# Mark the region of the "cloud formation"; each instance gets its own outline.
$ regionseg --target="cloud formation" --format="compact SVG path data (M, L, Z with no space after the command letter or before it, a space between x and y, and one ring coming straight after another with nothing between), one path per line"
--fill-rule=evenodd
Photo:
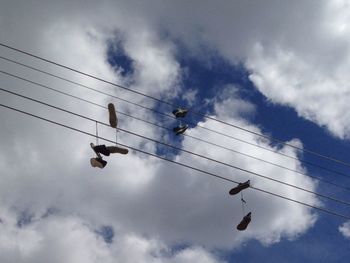
M244 195L253 214L253 220L247 232L241 233L235 232L235 227L242 217L239 199L230 197L227 193L232 186L209 177L131 151L128 156L110 157L108 165L103 171L89 168L88 160L92 154L89 146L90 138L6 111L1 117L2 148L0 152L0 165L2 173L0 188L1 211L0 256L1 262L47 262L49 255L58 255L49 262L62 262L62 253L66 262L111 262L117 259L124 262L221 262L209 252L214 248L224 249L238 247L247 240L255 239L267 245L277 243L283 238L294 239L305 232L315 223L317 216L310 209L250 190ZM90 73L123 84L130 84L131 88L163 98L172 99L180 93L183 70L176 58L176 44L173 39L180 38L199 58L208 58L203 50L214 49L233 63L243 60L251 72L251 78L260 90L271 100L298 108L296 102L300 94L284 100L277 90L280 86L270 84L280 77L279 83L291 83L290 78L302 71L311 71L310 65L281 44L280 53L270 51L280 36L282 29L276 23L285 17L287 26L294 29L293 19L301 7L294 3L283 7L275 1L261 4L258 0L254 8L245 3L222 4L205 1L201 4L173 2L165 5L155 1L149 3L104 1L97 4L93 1L76 2L65 1L48 5L38 1L29 1L25 4L9 0L0 12L0 18L7 23L0 40ZM312 190L316 190L317 184L309 178L288 172L184 138L180 143L186 149ZM252 180L253 185L314 205L321 204L313 195L248 175L179 152L173 159L240 181ZM233 85L220 88L216 97L212 98L215 111L208 114L257 132L260 128L245 120L245 116L254 114L255 106L239 98ZM1 84L23 93L89 116L106 121L106 112L30 85L1 76ZM298 160L293 161L204 131L197 127L187 130L189 134L307 173ZM77 81L151 107L156 107L155 103L86 78L18 55L2 48L1 54L20 59ZM91 92L4 63L0 67L105 105L112 100ZM15 99L7 95L1 95L0 100L89 131L94 133L94 124ZM123 50L132 61L133 73L124 77L107 62L107 47L111 40L122 44ZM212 121L203 121L201 125L251 141L265 147L297 157L297 153L289 148L271 146L269 141L218 124ZM315 101L315 106L299 113L326 126L340 136L346 135L341 120L330 124L329 119L337 115L318 112L319 105ZM168 136L153 127L121 117L122 127L157 139ZM118 141L156 153L158 148L153 144L119 132ZM111 226L115 233L114 241L108 245L94 231L103 225ZM148 120L156 119L155 115L141 111L117 101L117 109L137 115ZM16 222L23 212L34 216L25 227L19 228ZM171 254L173 245L190 244L189 248ZM114 132L100 127L100 135L114 139ZM197 96L192 89L185 97L190 101ZM286 86L283 93L287 96L295 87ZM305 13L315 7L304 2ZM314 99L318 103L325 92L320 92ZM49 208L54 212L46 217L41 217ZM290 38L301 33L290 31ZM38 4L46 11L39 14ZM270 18L262 24L261 17ZM311 24L317 26L318 17ZM302 145L297 139L291 142ZM304 91L311 87L302 86Z
M338 229L341 234L346 238L350 239L350 223L349 221L344 223L338 228Z
M139 7L143 10L141 17L168 32L172 36L186 45L198 59L209 60L211 53L219 54L234 64L242 62L250 72L250 78L257 88L269 101L294 108L300 116L328 129L335 136L342 138L349 138L349 121L348 111L349 89L348 84L349 58L349 4L345 1L341 0L310 2L296 1L285 3L274 0L269 1L237 2L228 3L223 1L216 2L208 1L201 1L201 5L191 1L163 4L154 0L155 5L138 6L133 1L128 5L132 13Z
M113 39L116 33L125 46L125 50L135 63L134 88L138 88L142 82L142 89L150 93L156 90L171 88L174 95L179 90L178 85L166 86L175 80L179 81L179 65L172 57L176 46L164 36L168 36L185 44L197 58L205 60L210 58L209 49L235 64L242 61L251 73L250 78L258 89L270 101L294 108L300 116L327 128L333 134L341 138L347 138L349 133L348 99L349 93L347 74L349 66L348 59L348 14L349 6L346 1L337 0L312 2L298 1L283 3L276 0L247 2L222 2L202 1L200 6L193 2L165 3L156 0L146 3L135 1L104 1L98 4L86 0L83 8L78 1L49 4L31 0L27 7L16 1L9 1L4 5L3 14L12 13L12 17L3 16L4 24L10 25L3 30L3 38L22 46L22 39L26 39L24 47L52 57L56 50L56 58L66 57L65 61L74 67L75 56L63 55L62 51L90 52L82 43L70 37L71 44L53 40L58 37L72 36L68 32L76 28L82 32L88 32L92 40L98 35ZM42 5L47 12L40 13L34 6ZM105 74L101 70L95 69L94 73ZM46 49L54 51L46 54ZM48 21L43 25L42 20ZM60 43L65 43L63 48Z
M1 261L5 263L15 262L32 263L51 262L56 263L64 261L68 263L79 262L93 263L102 262L139 262L154 263L158 262L175 263L197 262L216 263L223 262L211 255L200 247L190 247L177 251L173 251L159 240L149 239L133 234L119 235L115 243L107 244L103 239L89 223L76 216L54 216L39 218L29 225L18 228L14 214L9 212L5 215L2 209L2 221L0 225L0 243Z

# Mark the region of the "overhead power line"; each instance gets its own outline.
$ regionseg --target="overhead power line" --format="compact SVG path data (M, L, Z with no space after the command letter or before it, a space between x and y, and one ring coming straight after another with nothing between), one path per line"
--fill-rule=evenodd
M4 57L0 56L0 59L2 59L33 70L53 77L81 87L110 97L124 102L143 109L151 111L159 115L173 119L177 119L174 116L140 104L124 99L118 96L101 91L82 84L68 79L36 68ZM298 158L283 153L248 141L233 136L201 125L200 124L196 124L192 122L188 122L188 124L195 126L207 131L212 132L217 134L234 140L243 143L277 154L278 154L291 159L298 160ZM34 84L34 82L10 73L4 71L0 71L2 73Z
M319 168L330 173L338 175L345 177L350 178L349 175L326 167L315 163L303 160L300 160L296 157L285 154L276 150L272 150L263 146L258 145L230 136L230 137L235 139L243 143L249 144L274 153L291 159L296 160L304 164ZM32 84L61 94L67 96L71 97L76 99L99 107L106 108L105 106L87 100L56 89L50 87L13 74L0 70L0 73L13 77ZM216 144L193 136L188 135L184 135L215 146L249 157L253 158L257 160L261 160L264 162L272 164L272 163L250 155L238 152L238 151L222 146ZM119 113L124 115L147 123L161 128L164 128L160 125L140 119L131 115L127 114L117 111ZM143 108L150 109L144 106L128 101L118 97L111 94L108 94L110 97L114 98L139 106ZM102 92L81 84L68 80L67 81L78 86L81 86L107 95L107 93ZM331 184L335 186L339 186L339 185L326 180L321 179L315 176L312 178ZM277 164L273 164L282 168L283 166ZM291 170L299 174L300 172L293 170ZM288 170L292 169L285 167L284 168ZM58 78L66 80L64 78L58 77ZM350 188L340 186L341 188ZM158 112L155 110L151 109L153 111ZM301 174L305 175L305 173L301 173ZM166 128L165 129L170 130Z
M40 60L54 65L74 72L88 77L105 83L128 91L148 98L153 100L167 105L175 109L178 106L169 102L155 97L126 87L115 83L87 73L48 59L42 57L25 51L5 44L0 42L0 46L13 50ZM215 121L235 128L244 131L279 143L295 149L299 151L307 153L336 163L341 164L345 166L350 167L350 163L319 153L318 152L296 146L288 143L282 140L247 129L234 124L230 123L224 121L204 114L196 111L192 111L192 113L201 117Z
M118 143L120 146L125 147L138 152L154 157L168 162L173 163L192 170L223 180L229 182L239 184L239 182L214 173L209 172L180 162L163 157L131 146L122 143ZM268 191L257 187L251 186L250 188L263 193L271 195L276 197L308 207L334 216L348 220L350 220L350 216L342 214L320 207L308 204L301 201L296 200L292 198L286 197L279 194ZM32 117L54 124L89 136L96 138L96 135L58 122L52 120L21 110L2 104L0 106ZM107 142L114 143L116 142L100 136L98 138Z
M335 202L350 206L350 203L346 201L329 196L322 194L288 183L279 180L254 172L250 171L246 169L217 160L194 152L190 151L186 149L175 146L168 143L164 142L141 135L137 133L133 132L120 128L118 130L146 140L152 141L153 143L160 144L167 147L201 158L232 168L236 170L256 176L268 180L300 190ZM67 110L53 105L45 102L22 95L2 88L0 90L19 97L50 107L81 118L91 121L97 124L98 123L105 126L110 127L110 125L89 117ZM98 134L95 135L98 137Z

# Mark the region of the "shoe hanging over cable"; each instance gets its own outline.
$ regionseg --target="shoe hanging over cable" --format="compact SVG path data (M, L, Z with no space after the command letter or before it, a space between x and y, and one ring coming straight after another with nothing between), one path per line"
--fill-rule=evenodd
M247 181L243 183L239 183L238 186L235 187L230 190L229 193L230 195L234 195L237 194L243 190L250 187L250 180Z
M242 231L246 229L251 221L251 212L250 212L245 216L243 217L242 221L238 224L236 228L238 229L236 230Z
M93 158L91 158L90 161L91 166L93 167L97 167L102 169L107 165L107 161L103 160L101 156L101 158L97 157Z
M115 153L124 154L124 155L128 153L128 149L115 146L97 145L96 146L92 143L90 143L91 148L93 149L98 156L98 157L102 157L99 155L102 154L106 156L108 156L111 154Z
M188 126L189 125L180 125L178 126L173 128L173 132L174 131L176 135L182 134L187 130Z
M109 103L108 106L109 118L109 122L111 127L116 129L115 133L116 139L116 144L117 146L118 136L118 129L117 127L118 123L118 119L116 113L115 107L113 103Z
M90 143L91 148L92 148L96 155L97 156L90 159L90 163L92 167L97 167L102 169L107 165L107 161L103 160L103 159L101 155L102 151L103 153L103 154L109 156L110 153L109 153L107 149L103 149L106 148L107 147L96 146L92 143ZM103 150L101 151L102 148ZM108 155L107 154L108 152Z
M92 143L90 143L90 145L93 150L96 154L97 157L95 158L91 158L90 161L91 165L94 167L104 168L107 164L107 162L102 158L101 154L108 156L111 154L115 153L124 154L124 155L128 153L128 149L116 146L96 145L96 146Z
M111 126L111 127L116 128L118 123L118 120L116 115L116 111L113 103L109 103L108 105L109 117L109 122Z
M171 112L175 115L176 118L181 118L185 117L188 111L188 109L183 108L179 108Z

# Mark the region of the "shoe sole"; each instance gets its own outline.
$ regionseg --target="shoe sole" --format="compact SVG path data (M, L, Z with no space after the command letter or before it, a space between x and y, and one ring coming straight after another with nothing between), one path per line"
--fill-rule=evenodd
M108 105L109 117L109 122L111 127L116 128L117 126L117 122L118 122L116 114L115 108L113 103L109 103Z
M109 147L110 153L115 153L124 154L124 155L128 153L129 151L128 149L119 147L117 146L111 146L113 147Z

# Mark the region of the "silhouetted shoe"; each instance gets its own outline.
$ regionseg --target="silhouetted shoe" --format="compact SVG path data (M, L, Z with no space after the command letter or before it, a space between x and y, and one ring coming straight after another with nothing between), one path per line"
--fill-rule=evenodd
M90 143L91 148L93 149L100 159L101 158L102 158L100 154L102 154L106 156L109 156L110 154L110 150L104 145L96 145L96 146L92 143Z
M184 125L186 126L178 126L174 128L173 127L173 131L174 131L176 135L182 134L187 130L188 126L189 125Z
M230 195L234 195L247 188L250 187L250 180L247 181L243 183L239 183L238 186L235 187L230 190L229 193Z
M179 109L177 109L172 112L175 116L177 118L181 118L185 117L188 111L187 109L177 108Z
M237 226L237 230L241 231L245 230L251 221L251 212L250 212L245 216L244 216L242 220Z
M118 123L118 120L116 114L115 108L113 103L109 103L108 105L109 117L109 122L111 127L116 128Z
M129 151L128 149L117 146L108 146L108 151L111 153L115 153L124 154L124 155L128 153Z
M101 158L91 158L90 161L91 166L93 167L97 167L102 169L103 168L106 166L107 162L105 161Z

